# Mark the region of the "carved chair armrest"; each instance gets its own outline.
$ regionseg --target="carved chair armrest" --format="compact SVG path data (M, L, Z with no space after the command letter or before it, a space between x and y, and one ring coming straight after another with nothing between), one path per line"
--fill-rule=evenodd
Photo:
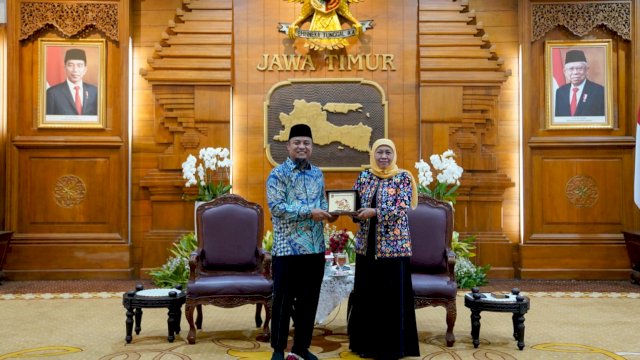
M258 270L259 268L260 273L268 279L272 278L271 268L272 258L270 252L267 251L263 249L259 249L259 265Z
M203 249L197 249L190 254L189 263L189 279L190 281L194 281L196 277L196 275L199 271L200 267L200 254L202 250Z
M452 249L448 248L446 249L447 265L449 275L451 279L455 279L455 273L456 255L455 253Z

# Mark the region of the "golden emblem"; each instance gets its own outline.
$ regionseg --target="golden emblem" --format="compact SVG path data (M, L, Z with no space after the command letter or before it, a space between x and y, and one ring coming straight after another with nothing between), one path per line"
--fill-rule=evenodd
M280 24L279 31L287 34L289 38L294 39L299 37L307 39L305 45L313 50L322 50L326 49L330 50L344 48L348 43L347 38L352 37L358 37L367 29L373 27L373 21L369 20L360 22L352 15L349 9L349 4L359 2L362 0L288 0L286 1L301 3L302 7L301 12L297 19L291 24ZM312 17L310 26L308 30L304 30L300 29L301 25L310 17ZM352 28L342 29L341 17L351 24Z

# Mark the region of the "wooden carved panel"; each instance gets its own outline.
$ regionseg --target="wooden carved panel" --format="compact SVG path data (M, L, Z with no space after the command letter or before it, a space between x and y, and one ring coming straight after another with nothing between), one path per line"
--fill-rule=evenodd
M114 3L50 2L23 2L20 6L20 31L19 40L25 40L48 26L53 26L67 38L78 36L89 27L94 27L100 31L108 38L114 41L119 41L119 3Z
M563 242L578 241L585 242L614 240L619 243L620 234L631 213L624 211L625 195L632 192L632 181L624 176L624 169L632 160L626 153L612 150L595 152L589 149L579 150L540 150L534 153L532 174L534 179L532 192L533 198L539 200L532 204L534 217L530 243L540 241Z
M121 210L127 206L116 198L103 195L121 193L126 190L120 187L120 182L114 180L123 176L118 150L109 151L97 150L64 150L58 151L34 149L23 149L19 154L21 174L18 196L21 200L18 228L15 237L16 241L40 239L46 241L56 241L64 234L78 242L123 242L127 237L119 226Z
M577 36L581 37L586 35L598 26L604 26L617 34L625 40L631 40L632 36L631 23L631 1L612 1L610 2L581 2L547 3L532 4L531 8L532 28L531 41L536 41L543 38L547 33L558 26L563 26Z

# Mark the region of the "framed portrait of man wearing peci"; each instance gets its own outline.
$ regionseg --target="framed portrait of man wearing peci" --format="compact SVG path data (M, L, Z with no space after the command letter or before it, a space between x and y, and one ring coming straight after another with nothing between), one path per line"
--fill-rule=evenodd
M613 128L612 93L612 45L611 40L583 40L579 41L545 41L546 119L546 129L570 129Z
M89 40L39 39L39 105L38 128L105 128L105 41L101 39L95 40Z

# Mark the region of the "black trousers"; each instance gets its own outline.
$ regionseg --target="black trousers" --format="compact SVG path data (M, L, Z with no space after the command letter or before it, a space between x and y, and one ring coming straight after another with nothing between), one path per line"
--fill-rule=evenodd
M295 325L292 352L297 353L304 353L310 346L323 276L325 261L324 254L310 254L308 255L274 256L272 262L272 271L274 283L271 334L271 346L276 351L283 351L287 348L290 320L293 315Z

